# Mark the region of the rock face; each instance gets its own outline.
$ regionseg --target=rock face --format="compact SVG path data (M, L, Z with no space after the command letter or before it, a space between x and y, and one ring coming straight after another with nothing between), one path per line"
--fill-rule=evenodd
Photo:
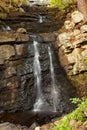
M0 130L3 130L1 129L6 130L21 130L19 129L24 130L30 130L25 126L15 125L8 122L6 122L1 124L0 125Z
M79 25L83 19L82 13L80 16L80 12L76 11L71 14L71 20L69 21L65 21L64 27L65 29L66 30L62 32L64 33L60 33L57 39L59 40L57 40L58 50L59 50L58 53L60 60L61 65L62 65L66 72L69 77L74 77L77 79L73 81L76 82L78 82L77 87L79 83L79 85L81 85L86 83L87 75L87 26L86 24L82 25ZM82 88L85 89L84 93L86 93L82 95L84 95L87 94L87 87L84 87ZM82 76L82 78L78 78L80 77ZM74 24L71 23L75 22L74 23ZM87 86L87 84L85 85ZM75 24L77 25L74 25Z
M50 65L50 60L48 52L48 46L50 46L52 50L53 65L54 67L55 74L56 80L57 90L59 94L57 103L58 103L56 106L59 113L66 112L69 110L69 105L71 105L69 99L72 94L73 96L74 91L73 91L69 94L68 95L68 90L71 89L73 90L71 85L68 81L58 62L57 61L56 52L54 53L54 43L56 39L56 35L52 34L44 34L29 36L26 34L18 32L17 33L11 32L6 32L3 36L3 32L0 32L1 33L0 38L0 86L0 111L9 111L15 112L13 111L23 110L23 111L27 110L31 110L33 109L36 98L36 93L37 91L35 86L34 71L33 67L34 61L34 54L35 54L34 50L33 39L39 41L38 50L39 50L40 58L39 57L41 68L41 73L42 81L41 88L45 99L48 104L50 104L50 107L53 108L53 100L51 92L51 86ZM70 106L70 110L71 108L73 106ZM6 39L3 38L5 37Z

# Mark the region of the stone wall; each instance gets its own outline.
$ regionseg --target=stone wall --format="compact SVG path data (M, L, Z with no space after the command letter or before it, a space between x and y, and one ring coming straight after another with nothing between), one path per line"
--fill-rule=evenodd
M20 97L18 91L20 91L22 97L24 94L23 91L21 90L25 88L19 88L20 86L20 80L23 80L24 75L27 75L27 77L30 70L31 72L31 69L30 68L27 72L27 68L24 68L23 70L20 68L24 63L24 67L27 65L26 60L28 57L28 52L24 49L28 48L28 44L26 43L30 40L29 39L28 35L16 33L4 32L0 32L0 110L8 110L6 109L14 110L18 108L16 107L21 107L23 102L19 103L20 99L18 97ZM25 101L24 100L24 97L21 98L21 100ZM24 58L24 57L26 57L25 61ZM30 67L28 66L27 66L28 68ZM22 60L19 59L21 58ZM21 42L21 46L20 44Z
M57 39L58 51L59 49L58 53L60 60L60 62L62 66L66 72L68 76L73 82L73 84L77 87L78 93L82 95L82 96L87 95L87 24L83 23L84 16L78 11L76 11L72 13L70 17L66 20L62 29L62 33L60 33Z

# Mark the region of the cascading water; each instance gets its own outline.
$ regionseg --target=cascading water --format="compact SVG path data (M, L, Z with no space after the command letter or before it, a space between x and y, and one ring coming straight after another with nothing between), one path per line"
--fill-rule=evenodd
M55 80L54 67L53 67L52 54L51 49L52 48L48 47L48 51L50 60L50 66L51 80L51 87L52 85L51 91L53 102L53 111L56 112L57 110L56 106L57 106L58 95L57 88Z
M37 92L36 99L34 106L34 111L40 111L43 104L44 104L42 91L41 88L41 68L39 58L38 44L38 42L36 41L34 41L34 50L35 54L34 59L34 73L35 81L35 85L37 89L35 90L37 90L36 94Z
M2 26L2 30L5 31L11 31L11 27L7 25L6 26Z
M43 23L43 16L39 15L39 23Z
M47 21L46 16L42 15L39 15L39 21L37 22L42 23Z

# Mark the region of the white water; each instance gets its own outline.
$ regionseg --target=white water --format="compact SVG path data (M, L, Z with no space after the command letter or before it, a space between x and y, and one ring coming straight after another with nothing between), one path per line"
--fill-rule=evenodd
M43 23L43 16L39 15L39 23Z
M57 106L58 95L57 88L55 81L54 67L53 67L52 54L51 49L52 48L48 47L48 51L50 60L50 66L51 80L51 86L52 86L51 90L53 102L53 111L56 112L57 110L56 106Z
M6 26L2 26L2 30L5 31L11 31L11 27L7 25Z
M40 15L39 16L39 21L37 22L41 23L46 22L46 16Z
M44 104L42 91L41 88L41 68L39 58L38 44L40 44L36 41L34 41L34 52L35 52L34 56L35 54L34 59L34 70L35 84L37 92L36 91L37 96L36 94L36 100L34 106L34 111L40 111L42 107L43 103Z

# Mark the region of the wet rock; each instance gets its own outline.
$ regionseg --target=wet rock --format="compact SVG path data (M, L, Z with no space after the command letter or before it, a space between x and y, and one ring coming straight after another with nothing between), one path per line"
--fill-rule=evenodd
M43 43L43 37L39 35L35 35L37 34L34 35L30 35L31 38L39 43Z
M18 75L24 75L30 73L34 72L33 71L33 59L32 58L30 59L26 58L28 59L19 61L20 63L21 64L17 65L17 71Z
M4 60L1 55L0 60L0 65L3 65L4 64Z
M75 11L71 14L71 18L74 23L78 23L84 20L84 16L81 12L77 11Z
M16 68L12 66L10 66L6 68L4 72L4 77L6 78L16 75Z

